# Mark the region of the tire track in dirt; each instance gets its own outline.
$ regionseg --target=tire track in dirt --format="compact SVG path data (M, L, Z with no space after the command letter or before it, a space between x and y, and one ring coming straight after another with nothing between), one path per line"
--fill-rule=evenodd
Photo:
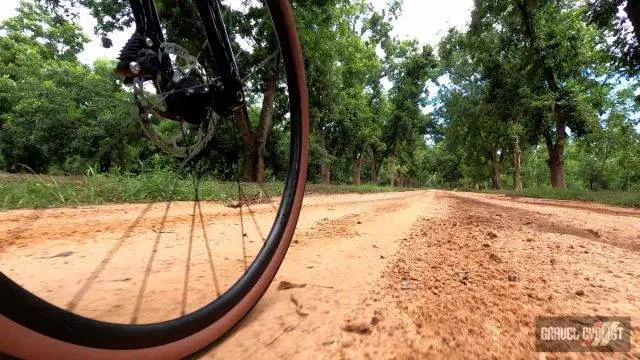
M0 246L7 246L20 243L24 245L24 241L51 241L64 240L72 236L81 241L86 241L98 236L103 237L107 234L120 231L122 221L133 221L146 209L146 204L120 204L116 205L90 206L71 208L33 210L28 212L23 210L0 212L0 234L4 234L0 239ZM387 199L359 198L354 195L346 195L352 199L346 201L337 196L324 197L317 195L308 196L304 205L308 212L314 209L323 209L329 200L334 208L357 207L365 204L384 203ZM223 221L232 221L238 218L238 212L231 208L216 202L201 202L205 217L208 223ZM193 202L172 202L172 207L177 209L166 219L166 227L171 227L192 221L190 211ZM279 199L275 197L271 203L261 204L251 204L250 209L244 205L244 216L251 222L249 211L254 215L271 216L279 204ZM139 221L139 225L132 234L141 234L158 223L159 218L164 215L160 212L154 212L147 215ZM392 197L404 198L411 196L404 193L394 193ZM70 227L69 222L72 218L76 226ZM20 224L14 228L8 227L12 223ZM38 220L38 227L33 226ZM47 210L46 216L41 215Z
M324 220L307 232L301 231L293 238L300 242L293 245L272 287L243 324L222 343L202 358L255 358L274 359L279 358L310 359L334 357L345 342L341 328L347 319L368 294L371 287L391 260L398 247L399 242L409 234L409 230L418 217L427 214L437 215L439 207L433 200L433 193L416 192L409 198L389 201L368 207L365 212L348 215L336 220ZM275 287L283 280L306 287L279 291Z
M640 313L640 254L587 238L546 232L543 226L522 230L522 224L540 220L529 213L440 192L437 201L448 204L445 216L439 219L425 218L416 223L408 240L402 242L392 267L388 267L370 295L381 300L360 307L352 322L369 324L371 331L368 335L345 334L347 346L340 348L339 357L346 358L440 358L446 359L559 358L550 354L535 354L534 349L535 315L608 315L631 316L633 320L632 345L638 355L640 329L636 322ZM579 358L612 358L603 354L580 354ZM577 358L571 354L567 358Z
M533 198L527 198L515 196L491 195L484 195L489 199L505 200L516 203L536 205L569 209L581 210L609 215L635 217L640 218L640 209L636 208L632 208L628 209L609 206L599 204L568 200L537 199Z
M581 203L570 205L569 209L577 208L577 211L560 210L558 202L541 201L531 202L527 201L515 202L492 196L483 197L473 194L464 194L456 193L455 196L483 204L512 213L515 218L530 219L523 224L525 228L533 228L538 231L546 233L554 233L560 235L571 235L620 247L634 251L640 251L640 211L637 218L633 214L638 211L621 209L617 210L609 208L604 209L598 205Z
M24 233L34 226L37 221L41 218L46 210L33 210L26 214L20 217L14 217L3 220L8 224L13 222L17 225L13 228L9 228L4 232L0 231L1 236L0 237L0 256L8 246L14 245L16 240L20 239Z

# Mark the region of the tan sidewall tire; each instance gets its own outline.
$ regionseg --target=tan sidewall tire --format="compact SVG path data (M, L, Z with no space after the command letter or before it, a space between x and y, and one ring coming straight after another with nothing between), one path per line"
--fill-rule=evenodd
M266 292L277 272L285 256L295 231L304 195L308 161L308 138L309 134L308 101L302 54L288 2L284 0L269 0L273 10L284 12L289 42L295 45L291 50L297 81L289 81L289 92L296 91L300 98L299 106L302 140L299 176L290 217L282 238L273 257L256 284L238 304L219 320L202 330L186 338L160 346L142 349L120 350L99 349L81 346L51 338L31 330L5 317L0 314L0 352L27 359L110 359L173 359L185 357L206 347L224 335L244 318ZM293 84L296 88L292 89Z

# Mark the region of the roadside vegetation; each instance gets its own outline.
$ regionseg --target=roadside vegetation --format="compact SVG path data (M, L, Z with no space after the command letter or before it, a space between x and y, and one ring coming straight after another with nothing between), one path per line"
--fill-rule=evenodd
M402 187L513 191L523 195L576 198L636 207L640 183L640 137L638 97L640 3L629 0L475 0L468 28L447 30L437 46L395 36L394 27L402 11L402 0L392 0L382 9L365 0L325 1L292 1L305 58L309 91L311 122L309 181L325 191L379 191L387 186ZM97 59L91 64L82 63L78 56L88 44L89 32L107 36L131 22L126 0L24 0L16 16L0 23L0 170L16 173L36 172L43 178L0 185L2 208L50 206L123 201L147 201L191 198L193 189L189 179L179 179L175 190L167 191L176 175L155 169L171 168L174 159L152 146L138 126L131 95L113 73L114 59ZM278 94L261 92L257 98L276 98L269 111L271 128L255 127L253 137L235 138L233 126L221 126L216 134L217 154L207 166L201 198L227 201L234 196L228 166L233 163L246 184L264 179L275 187L284 180L287 149L286 105ZM183 20L191 15L187 1L183 10L161 13L168 33L177 38L194 38L194 27ZM81 29L73 16L78 6L86 6L98 21L97 29ZM54 180L49 176L85 176L89 167L94 175L76 181ZM155 0L159 9L175 8L170 0ZM254 91L282 91L273 87ZM243 32L244 28L231 28L230 32ZM261 143L247 143L248 139L259 139Z
M636 208L640 210L640 191L630 192L604 190L598 191L588 191L581 189L577 189L529 188L520 192L508 191L504 192L507 196L536 198L547 199L570 200L575 200L584 201L616 206Z
M197 197L192 176L182 176L166 171L154 171L139 175L121 175L113 174L89 176L64 176L14 175L0 174L0 210L106 204L113 203L130 203L170 201L193 201ZM233 206L238 203L238 184L205 177L198 184L198 199L204 201L215 201L225 205ZM357 186L349 185L332 185L308 184L306 192L311 194L374 193L415 190L407 188L370 185ZM241 187L245 201L259 201L282 194L283 183L271 182L260 184L242 182Z

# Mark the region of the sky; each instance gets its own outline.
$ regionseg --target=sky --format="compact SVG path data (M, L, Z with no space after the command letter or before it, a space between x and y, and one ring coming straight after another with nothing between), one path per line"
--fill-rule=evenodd
M451 0L447 1L437 0L404 0L403 14L394 25L394 34L403 39L417 39L422 43L428 43L435 47L450 27L464 28L470 20L470 14L473 4L473 0ZM110 50L102 48L99 37L93 35L94 19L85 11L81 11L80 18L81 25L92 40L81 55L79 60L91 64L96 58L105 57L115 58L130 35L131 31L111 35L114 45ZM15 14L15 10L20 0L2 0L2 6L0 10L0 21ZM383 8L388 0L370 0L376 7Z
M428 43L435 47L451 27L462 29L466 27L470 21L473 0L404 0L403 11L402 15L394 25L394 34L403 39L417 39L422 43ZM372 3L379 8L384 8L388 0L372 0Z
M130 36L133 31L112 34L111 38L115 45L109 49L102 48L100 38L93 33L93 29L96 24L96 22L86 9L81 9L79 13L80 17L79 22L85 33L90 37L91 41L80 55L79 60L87 64L92 64L96 58L116 58L122 48ZM0 22L8 17L14 16L16 13L15 9L18 7L20 0L0 0L2 3L0 10Z

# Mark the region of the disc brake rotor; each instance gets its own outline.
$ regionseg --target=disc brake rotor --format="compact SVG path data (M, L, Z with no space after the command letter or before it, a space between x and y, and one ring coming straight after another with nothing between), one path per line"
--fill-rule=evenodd
M178 82L194 70L201 74L203 82L206 80L206 73L204 67L199 62L197 58L189 53L186 49L177 44L171 43L164 43L159 46L168 56L174 55L176 59L172 61L175 69L174 74L173 82Z
M153 127L150 120L154 117L160 120L170 118L166 115L167 107L166 100L168 96L185 89L178 89L162 92L159 86L160 78L152 81L154 86L140 78L135 78L133 84L134 99L139 109L139 120L146 136L163 151L177 158L184 159L181 168L206 149L213 136L214 130L219 117L212 109L206 109L206 120L199 125L189 124L182 120L174 118L170 120L180 120L183 131L178 136L183 138L183 144L178 144L178 138L163 139ZM191 55L187 50L179 45L171 43L164 43L159 46L166 56L174 56L171 61L174 71L173 82L178 83L187 77L197 77L201 84L207 84L208 80L205 70L196 57ZM196 131L198 133L193 136L192 131Z

